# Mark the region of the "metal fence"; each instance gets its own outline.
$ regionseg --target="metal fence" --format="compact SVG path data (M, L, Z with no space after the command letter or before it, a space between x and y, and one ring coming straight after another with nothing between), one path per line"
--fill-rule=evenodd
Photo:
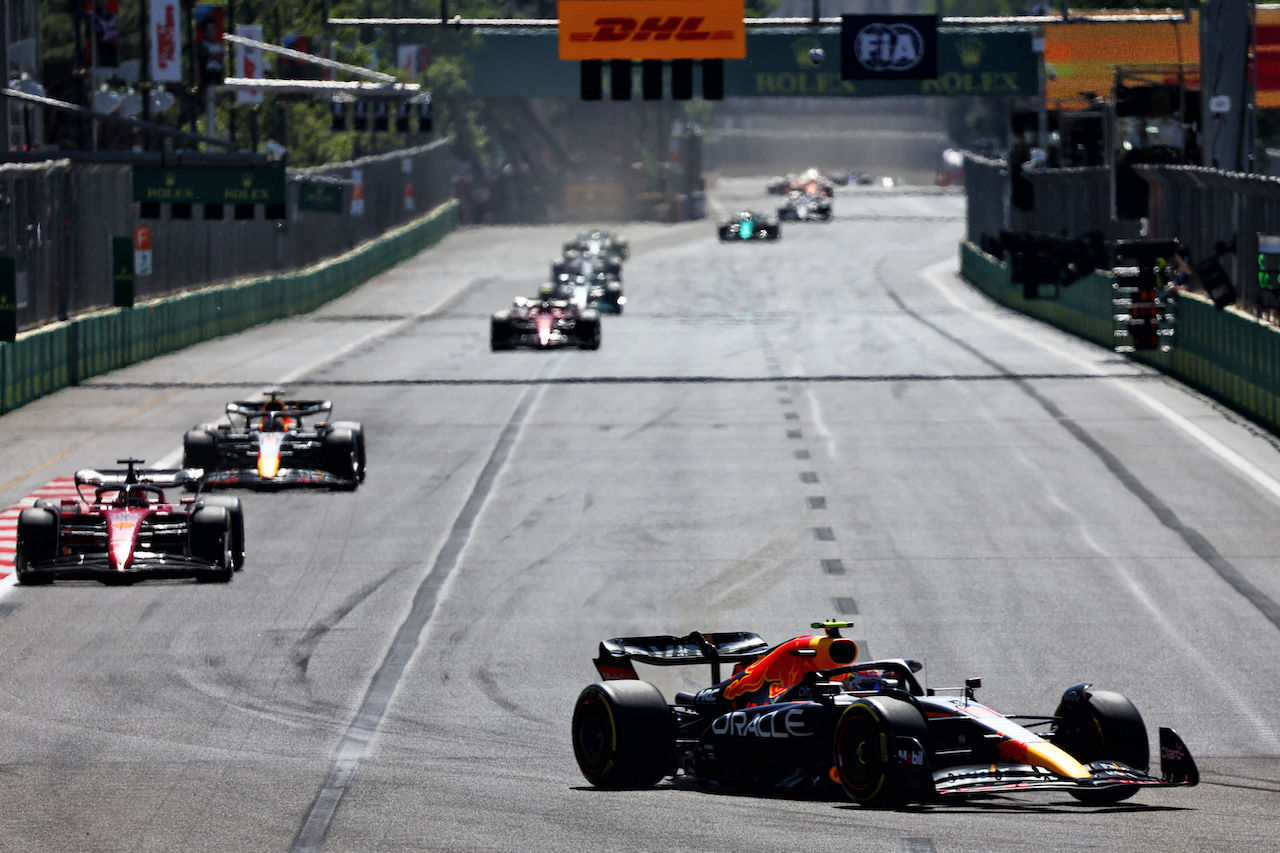
M1167 165L1138 165L1133 168L1148 185L1149 214L1145 220L1112 219L1111 206L1112 183L1108 168L1023 171L1034 188L1034 208L1026 212L1010 205L1011 181L1008 163L970 156L966 161L965 182L968 195L968 241L982 247L984 236L996 237L1000 231L1037 232L1072 237L1097 227L1108 240L1144 237L1179 240L1189 248L1194 263L1217 256L1236 291L1237 306L1260 315L1274 315L1280 307L1278 293L1258 287L1258 234L1280 234L1280 178L1227 172L1204 167Z
M199 204L191 219L174 219L169 205L162 205L161 219L140 220L132 196L131 166L75 163L66 159L36 164L0 165L0 255L17 258L19 328L26 329L112 305L111 238L132 236L134 224L149 224L152 232L153 273L136 279L135 293L139 300L252 276L301 268L344 252L417 217L451 197L453 166L447 139L432 144L316 168L288 171L286 220L264 220L259 206L253 220L234 220L228 205L225 219L203 219ZM342 213L300 210L299 196L304 180L334 184L342 188ZM362 173L364 213L353 215L351 201L353 172Z

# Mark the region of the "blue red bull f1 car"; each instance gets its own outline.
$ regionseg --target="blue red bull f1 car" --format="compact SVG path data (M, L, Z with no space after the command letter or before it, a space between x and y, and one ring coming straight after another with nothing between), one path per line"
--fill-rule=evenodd
M814 623L822 631L772 646L748 632L617 638L602 643L595 664L602 680L585 688L577 700L572 723L573 747L582 774L594 785L604 788L650 787L667 777L684 776L701 785L750 792L812 796L840 794L866 806L891 807L952 797L1048 790L1064 791L1084 803L1104 805L1123 801L1145 787L1197 785L1198 769L1182 739L1170 728L1159 728L1160 771L1151 773L1147 730L1135 706L1126 697L1081 683L1067 689L1052 716L1003 715L975 700L980 678L953 689L924 689L916 678L922 664L905 658L858 662L858 644L840 634L847 622ZM655 685L639 680L633 662L661 666L707 664L713 685L694 693L680 692L669 704ZM720 679L724 666L733 667L730 677Z

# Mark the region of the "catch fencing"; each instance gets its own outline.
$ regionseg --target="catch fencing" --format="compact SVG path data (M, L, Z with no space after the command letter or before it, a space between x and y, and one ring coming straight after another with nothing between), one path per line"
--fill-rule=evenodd
M297 270L344 253L428 212L451 197L453 165L447 139L427 145L310 169L288 170L285 220L263 220L261 205L255 211L256 219L235 220L227 204L224 219L205 219L199 204L190 219L173 218L171 205L161 205L161 218L141 220L132 196L132 169L130 165L90 164L59 160L44 163L0 166L0 256L15 257L18 276L18 328L29 329L112 305L111 239L132 236L136 223L151 227L152 273L135 279L135 298L140 301L251 277ZM342 190L341 213L301 209L300 195L310 183L331 184ZM362 176L363 212L352 212L352 192L356 173Z
M1012 177L1008 163L971 156L966 159L965 182L968 199L967 240L980 248L986 237L997 237L1000 231L1037 232L1059 236L1075 236L1097 228L1107 240L1141 238L1175 239L1188 246L1194 263L1217 256L1236 291L1236 306L1256 316L1274 318L1280 303L1276 291L1258 287L1258 234L1280 234L1280 177L1233 173L1202 167L1170 165L1135 165L1134 170L1148 186L1148 215L1144 221L1112 218L1112 182L1109 168L1023 170L1022 175L1033 187L1033 209L1023 211L1012 203Z

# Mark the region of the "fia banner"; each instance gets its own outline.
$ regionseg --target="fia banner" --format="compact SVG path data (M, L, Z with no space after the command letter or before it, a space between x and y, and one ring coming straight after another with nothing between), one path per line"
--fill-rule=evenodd
M260 79L264 78L263 59L263 51L259 48L239 44L236 51L237 65L237 76L249 79ZM236 25L236 35L262 43L264 36L263 27L259 25ZM260 104L264 102L264 92L258 89L237 90L237 103Z
M149 11L150 79L156 82L180 82L183 76L182 57L182 18L179 0L151 0Z
M841 40L841 75L844 80L928 80L937 78L937 17L932 15L843 15L842 19Z

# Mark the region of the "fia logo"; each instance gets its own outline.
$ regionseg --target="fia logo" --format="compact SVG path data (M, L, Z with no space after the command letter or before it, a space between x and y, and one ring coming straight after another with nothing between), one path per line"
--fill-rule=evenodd
M925 57L924 39L915 27L902 23L872 23L860 30L855 39L855 50L858 61L867 70L875 72L904 72L916 67Z

